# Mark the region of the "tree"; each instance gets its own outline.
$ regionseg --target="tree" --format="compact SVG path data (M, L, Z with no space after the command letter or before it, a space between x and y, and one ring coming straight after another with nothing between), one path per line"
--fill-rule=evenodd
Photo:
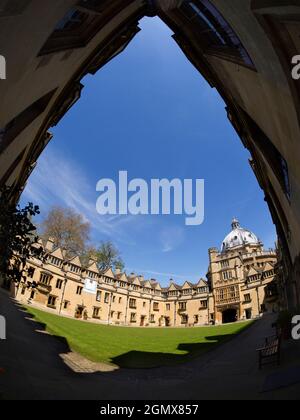
M33 216L39 214L39 207L30 203L23 209L11 203L11 192L9 187L3 187L0 191L0 272L7 280L12 281L18 284L26 279L26 263L29 258L34 257L44 259L44 252L42 247L37 244L39 238L36 234L36 229L31 220Z
M99 248L97 249L94 247L90 247L87 251L85 255L85 262L91 259L95 260L100 271L106 270L110 268L118 269L123 272L125 266L120 254L119 250L115 247L113 243L109 241L106 242L102 242Z
M90 223L85 221L82 215L77 213L72 209L68 208L64 208L56 206L51 209L41 225L42 237L45 239L51 238L54 242L54 247L60 247L66 250L68 257L72 257L77 255L81 255L85 253L86 245L89 239L90 231Z

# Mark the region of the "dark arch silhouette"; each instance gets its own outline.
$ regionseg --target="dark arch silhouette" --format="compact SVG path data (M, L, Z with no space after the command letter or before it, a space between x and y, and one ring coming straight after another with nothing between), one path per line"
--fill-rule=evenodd
M51 137L47 130L59 122L62 117L79 98L83 86L80 81L88 73L93 74L123 50L139 31L138 21L145 16L159 16L174 32L173 38L191 62L211 85L216 88L224 100L228 117L252 157L251 165L262 189L278 233L280 250L283 262L282 276L287 298L287 305L293 307L300 303L300 283L298 265L300 254L300 133L299 116L300 81L292 77L292 59L300 52L299 35L300 31L299 4L298 0L258 0L237 2L232 0L46 0L39 2L28 0L10 0L0 9L1 32L0 51L7 61L7 79L0 81L0 94L2 105L0 113L0 185L6 184L13 187L12 200L17 202L36 161Z

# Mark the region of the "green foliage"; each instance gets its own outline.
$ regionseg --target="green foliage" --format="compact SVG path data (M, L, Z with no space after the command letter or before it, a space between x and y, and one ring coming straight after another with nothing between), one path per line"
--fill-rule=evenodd
M31 221L32 217L39 213L39 207L30 203L23 209L11 203L10 196L10 190L7 186L0 190L0 273L5 276L8 280L19 283L25 278L25 272L26 262L28 258L33 257L42 258L43 254L43 248L37 245L38 238L36 235L36 228Z
M60 247L66 250L68 258L84 254L86 249L90 234L90 223L85 220L81 214L77 213L72 209L55 206L50 209L41 226L41 235L46 241L50 238L53 240L55 248Z
M108 241L109 242L102 242L98 249L94 247L90 247L87 251L84 257L85 261L91 259L95 260L100 271L108 270L109 268L118 269L123 272L125 266L120 254L119 250L116 248L112 242Z

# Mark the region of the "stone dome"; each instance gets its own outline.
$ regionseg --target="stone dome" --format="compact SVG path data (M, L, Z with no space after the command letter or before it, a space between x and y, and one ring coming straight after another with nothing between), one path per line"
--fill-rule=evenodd
M239 222L237 219L233 219L232 224L232 230L226 237L223 242L221 248L223 253L233 248L239 247L245 245L253 244L254 245L258 245L261 243L260 242L256 235L250 231L245 229L241 227Z

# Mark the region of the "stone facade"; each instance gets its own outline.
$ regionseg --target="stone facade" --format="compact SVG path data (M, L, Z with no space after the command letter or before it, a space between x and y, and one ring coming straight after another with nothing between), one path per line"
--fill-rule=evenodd
M209 250L209 268L206 279L200 279L196 285L185 280L184 285L178 285L171 281L169 287L162 287L157 280L148 280L134 274L128 275L110 269L100 273L95 262L91 260L87 267L83 267L79 256L67 261L63 249L53 249L53 244L50 240L44 246L49 253L46 264L34 258L28 262L28 272L26 282L18 287L12 289L13 296L20 302L33 305L60 315L109 324L146 327L191 326L226 323L246 319L256 318L264 312L278 310L274 267L277 261L276 253L272 250L266 251L258 239L252 240L246 237L249 233L234 222L227 245L223 244L221 253L216 247Z

